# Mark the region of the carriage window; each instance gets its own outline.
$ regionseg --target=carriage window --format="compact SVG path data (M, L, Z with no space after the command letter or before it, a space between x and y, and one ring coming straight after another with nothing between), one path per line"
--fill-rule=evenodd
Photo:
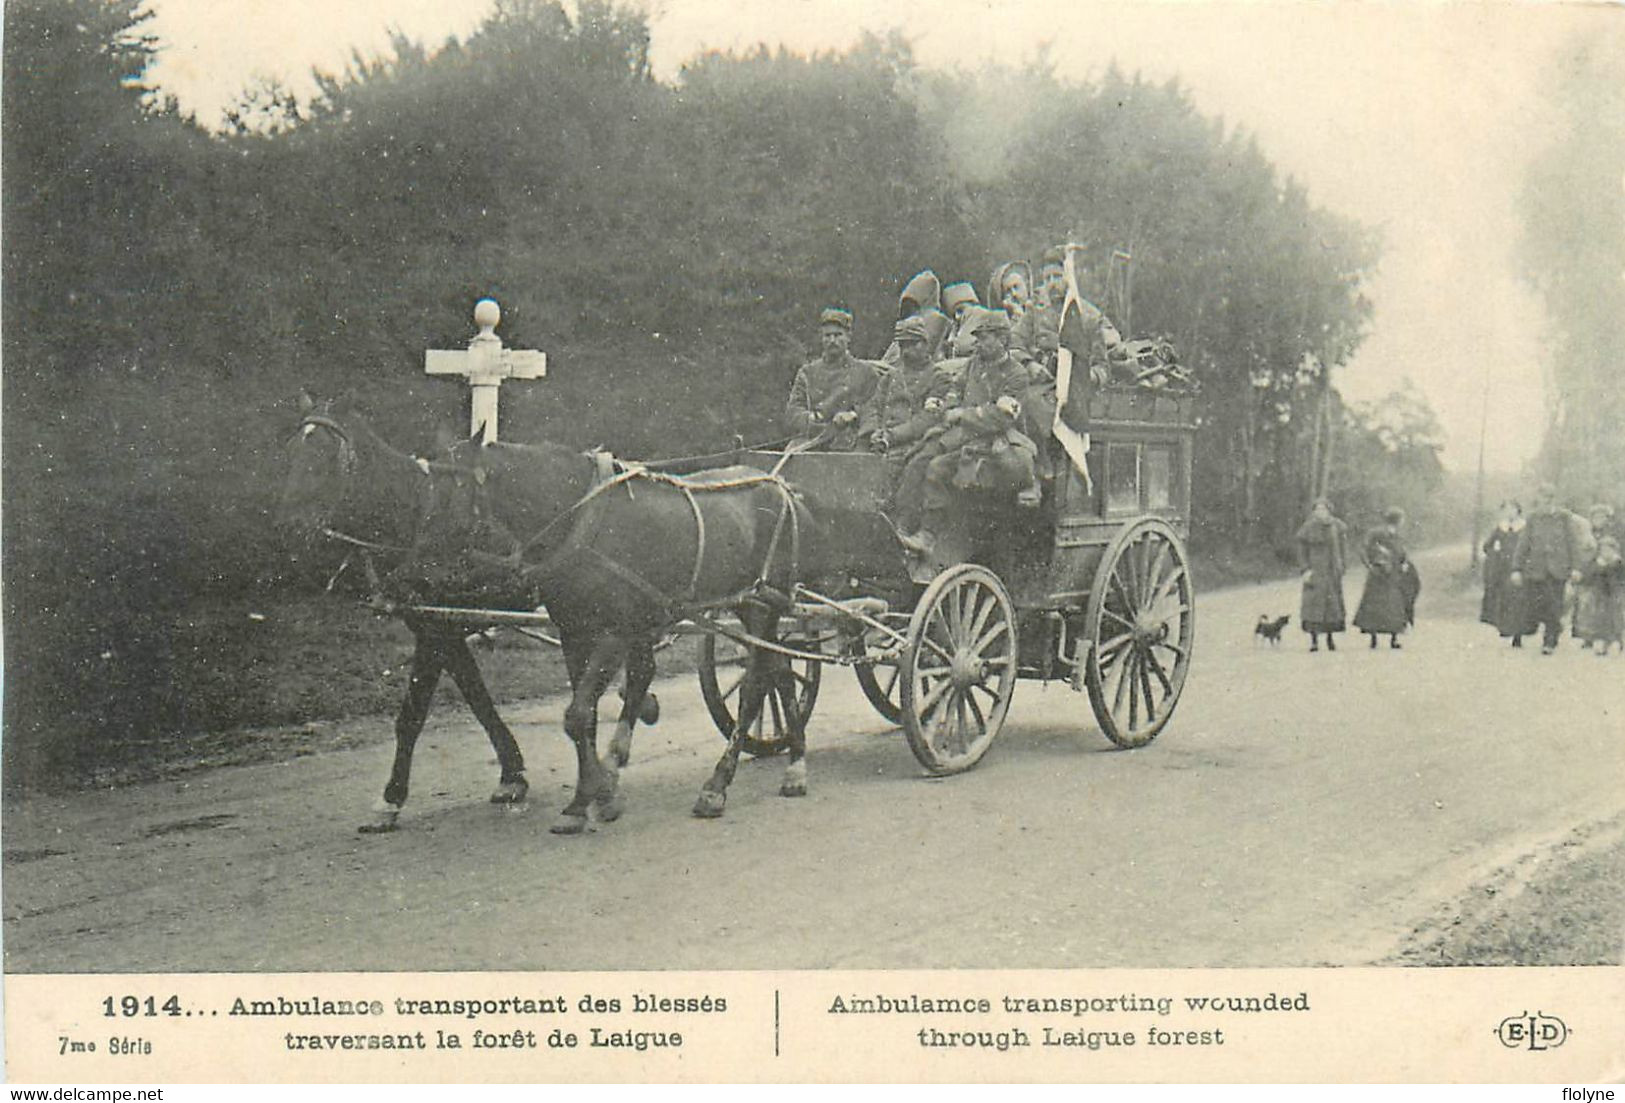
M1111 444L1108 453L1107 512L1136 511L1140 508L1139 483L1139 448L1132 444Z
M1144 454L1142 474L1146 488L1147 508L1154 510L1175 508L1174 479L1174 449L1165 446L1147 447Z

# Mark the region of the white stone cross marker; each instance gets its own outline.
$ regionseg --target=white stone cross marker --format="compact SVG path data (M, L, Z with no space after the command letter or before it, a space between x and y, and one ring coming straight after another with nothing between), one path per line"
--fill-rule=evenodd
M536 379L546 376L546 356L541 351L506 349L493 331L502 318L496 300L487 298L475 303L474 320L480 331L470 342L467 351L445 350L426 351L425 371L428 375L459 375L468 381L471 398L470 436L478 434L483 424L485 443L495 442L498 437L498 394L501 384L508 379Z

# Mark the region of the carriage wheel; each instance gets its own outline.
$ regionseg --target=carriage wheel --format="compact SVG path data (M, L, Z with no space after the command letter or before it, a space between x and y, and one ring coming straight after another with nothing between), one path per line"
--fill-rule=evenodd
M891 724L901 725L903 715L901 701L901 667L895 664L881 664L859 663L854 666L857 678L865 696L880 715Z
M914 610L900 672L902 723L908 742L919 762L934 774L951 774L970 769L985 755L1002 727L1015 687L1017 675L1017 624L1014 606L1004 585L993 572L977 564L961 564L945 570L931 582Z
M742 750L754 756L776 755L787 748L791 721L804 725L812 713L820 683L821 663L772 654L770 669L777 687L769 691L753 726L743 737ZM738 705L747 674L748 647L728 638L710 634L700 637L699 676L701 691L711 717L725 739L733 732Z
M1107 738L1120 747L1131 748L1147 745L1169 721L1187 677L1194 633L1193 589L1184 548L1176 532L1165 522L1151 517L1132 523L1117 535L1102 558L1087 605L1085 629L1089 643L1084 679L1095 716Z

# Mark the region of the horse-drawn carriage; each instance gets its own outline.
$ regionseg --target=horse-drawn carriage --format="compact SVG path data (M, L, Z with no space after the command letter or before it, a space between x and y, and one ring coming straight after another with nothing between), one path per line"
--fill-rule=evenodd
M930 573L913 564L907 578L829 579L850 597L799 586L775 639L756 639L734 622L705 621L699 682L709 711L725 737L733 731L753 649L772 652L784 692L772 693L744 737L746 750L759 755L783 750L793 726L805 725L815 706L824 665L852 666L866 698L886 720L900 725L914 754L929 772L949 775L975 766L999 736L1018 680L1062 680L1087 694L1100 729L1115 745L1132 748L1147 744L1169 723L1190 665L1194 627L1193 590L1184 543L1189 515L1193 422L1191 398L1126 387L1091 395L1087 477L1065 464L1045 512L990 509L966 517L982 529L973 560ZM752 452L741 461L779 473L818 508L861 514L883 510L891 489L885 458L864 453ZM852 539L873 539L876 530L852 526Z
M1041 509L970 500L953 562L938 570L909 555L884 512L896 470L883 455L805 451L734 453L730 465L684 476L642 465L621 466L556 445L490 445L477 436L433 461L394 450L357 414L306 402L278 515L289 531L360 559L369 602L404 619L417 640L410 685L396 724L396 758L373 831L392 828L407 796L413 747L441 672L452 674L490 737L503 771L493 801L521 801L528 787L519 746L494 709L465 638L480 627L554 623L574 688L564 727L579 751L576 793L553 830L579 832L592 808L606 821L620 815L617 768L628 761L633 727L658 715L648 691L658 636L672 626L701 634L700 685L712 718L730 743L695 807L697 815L719 815L740 753L790 752L782 793L806 792L805 737L825 665L851 665L869 702L902 730L921 765L937 775L969 770L987 753L1002 728L1019 679L1063 680L1088 696L1103 734L1120 747L1142 746L1169 722L1189 671L1194 631L1193 588L1183 541L1189 516L1194 415L1190 396L1143 386L1101 386L1066 403L1070 435L1055 444L1055 479ZM595 749L598 699L624 669L624 703L606 764Z

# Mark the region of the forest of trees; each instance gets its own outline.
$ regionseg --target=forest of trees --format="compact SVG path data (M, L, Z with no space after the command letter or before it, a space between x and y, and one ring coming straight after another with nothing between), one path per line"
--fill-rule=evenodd
M1530 165L1521 199L1524 232L1519 244L1526 277L1543 298L1550 324L1547 359L1548 425L1539 466L1548 477L1558 480L1570 501L1625 503L1625 363L1625 31L1615 25L1606 33L1574 39L1546 75L1544 106L1550 115L1546 146Z
M279 446L301 385L329 393L358 386L401 446L423 447L437 426L460 424L461 390L422 374L422 351L466 343L473 300L488 294L502 302L506 342L549 352L549 379L504 392L504 433L658 457L772 437L794 366L812 350L817 308L839 302L856 311L855 352L877 356L888 340L900 283L923 266L982 286L995 263L1069 239L1091 244L1091 289L1134 335L1170 334L1202 383L1192 534L1197 547L1285 548L1316 490L1325 487L1357 526L1394 501L1422 515L1440 482L1437 424L1414 393L1359 407L1344 403L1332 379L1360 343L1371 309L1361 290L1380 247L1371 230L1315 206L1301 186L1279 174L1247 133L1203 115L1183 88L1112 70L1094 84L1065 81L1045 64L967 74L924 70L895 36L814 57L765 50L694 57L669 84L651 75L649 23L635 11L586 0L571 14L550 0L504 0L468 39L430 47L398 39L390 56L326 77L308 101L272 84L248 88L225 120L193 120L144 79L155 48L138 0L9 0L4 38L4 433L7 632L93 651L123 611L180 607L197 595L275 584L282 566L265 538ZM64 684L37 650L7 682Z

